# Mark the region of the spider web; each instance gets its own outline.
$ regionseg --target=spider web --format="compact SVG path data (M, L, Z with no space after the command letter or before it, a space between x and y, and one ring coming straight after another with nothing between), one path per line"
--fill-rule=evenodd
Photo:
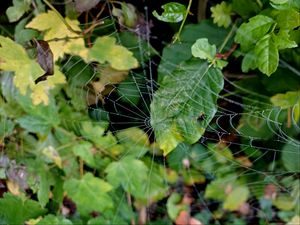
M264 95L247 88L236 81L255 79L255 75L243 76L238 76L224 73L225 84L221 93L215 93L206 87L204 91L218 96L218 110L213 120L207 128L205 133L198 142L193 145L199 148L209 149L210 154L203 152L193 155L191 147L185 144L180 144L173 152L183 152L183 157L181 161L173 162L174 166L180 168L178 173L185 173L193 180L195 170L190 168L195 164L201 166L205 161L211 163L208 167L212 170L197 170L199 174L205 175L207 179L212 181L216 178L222 176L224 184L234 182L236 177L226 176L226 171L235 171L236 176L242 178L252 193L260 193L265 191L266 186L272 184L282 192L292 194L293 184L283 185L281 180L296 176L298 172L290 172L276 167L280 164L280 153L283 145L289 144L299 149L299 143L286 129L289 125L287 121L282 121L280 117L286 110L275 108L268 100L271 96ZM131 127L138 127L146 132L151 141L155 140L154 131L151 126L150 109L151 102L156 90L164 87L157 80L157 69L162 61L174 67L178 66L170 62L166 62L160 53L145 61L143 59L151 54L149 49L153 42L158 42L160 38L151 32L151 11L145 6L143 14L144 21L143 34L137 35L139 40L134 47L127 48L132 51L138 51L142 62L139 69L130 71L127 78L120 83L106 84L111 86L110 91L104 95L96 95L92 104L89 100L94 93L90 85L101 73L101 67L90 64L85 65L94 70L93 74L80 89L77 93L79 101L85 100L89 103L85 110L87 114L95 113L93 124L101 123L101 118L108 116L110 121L109 130L115 132ZM167 171L170 167L172 153L165 157L153 151L146 154L151 161L149 173L149 178L156 164L160 164L165 168L164 177L166 188L185 194L189 188L188 194L192 195L194 203L191 204L190 213L201 220L200 212L204 210L213 220L215 224L223 224L222 220L216 217L214 210L218 201L205 198L205 184L194 181L190 186L183 183L180 179L174 184L168 184ZM100 32L108 27L113 30L109 35L117 37L118 43L123 44L118 32L119 28L131 32L139 32L123 25L118 24L115 17L113 17L111 5L107 4L110 16L99 18L99 21L109 20L111 22L94 30ZM260 207L256 198L252 196L247 202L250 209L247 215L247 219L254 219L259 216L267 225L271 221L276 223L276 218L269 218ZM247 122L255 121L258 127L254 128L258 133L261 125L267 128L271 136L264 138L254 133L250 136L238 126L243 118ZM156 203L149 202L147 209L147 219L150 223L159 210L166 210L166 198ZM65 74L82 61L79 57L71 56L63 62L61 69ZM222 144L231 150L232 157L225 156L214 148L214 144ZM300 76L300 72L281 59L280 66L293 72L296 76ZM82 121L66 120L61 122L67 126L73 126L76 130ZM81 71L69 77L68 83L75 81L81 76ZM130 154L130 150L122 153L120 160ZM297 123L293 122L294 129L299 132L300 128ZM128 198L125 192L120 199L120 203ZM245 159L240 156L245 156L249 161L239 161L235 158ZM266 141L272 139L272 147L266 145ZM60 7L63 3L54 3L54 7ZM142 137L134 137L137 144ZM214 158L221 158L222 163L217 162ZM206 108L210 103L206 101L207 105L199 105ZM173 78L172 72L166 75ZM67 66L73 60L72 67ZM66 100L66 104L74 104ZM294 155L299 158L299 152ZM168 43L163 42L165 47ZM132 92L132 87L136 88Z

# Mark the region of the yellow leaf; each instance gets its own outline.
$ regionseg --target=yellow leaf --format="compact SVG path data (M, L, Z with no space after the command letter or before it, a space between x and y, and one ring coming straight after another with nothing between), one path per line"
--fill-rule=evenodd
M49 146L44 149L43 149L42 153L49 159L55 163L53 164L55 164L60 168L62 168L62 160L59 154L52 146Z
M131 52L126 48L120 45L116 45L116 40L114 37L105 36L97 38L94 45L89 52L88 59L90 61L97 61L101 63L106 63L106 62L110 63L111 67L117 70L127 70L135 68L139 67L138 66L138 62L134 57L132 52Z
M7 179L6 184L8 189L12 194L17 196L20 195L20 190L18 189L20 189L18 184L12 181L8 180Z
M38 63L34 60L29 58L26 52L23 47L17 44L10 39L6 37L0 36L0 69L7 71L12 71L15 73L14 80L13 79L14 84L19 90L22 95L26 95L29 88L31 91L31 96L32 100L35 105L42 103L47 105L49 100L48 98L49 90L53 88L57 84L64 83L65 79L64 75L56 68L53 76L49 76L47 80L36 84L34 82L37 78L41 76L45 73Z
M53 53L55 61L61 57L65 54L79 55L84 59L86 59L88 50L85 46L83 38L77 34L69 30L66 26L54 11L47 11L49 12L40 14L34 18L31 22L26 25L27 28L30 28L45 32L44 39L45 41L49 41L49 46ZM77 20L70 20L69 18L65 18L66 22L71 26L73 30L80 32L79 23Z

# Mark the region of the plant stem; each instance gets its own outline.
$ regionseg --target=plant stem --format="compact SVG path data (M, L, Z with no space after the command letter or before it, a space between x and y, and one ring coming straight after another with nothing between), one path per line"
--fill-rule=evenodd
M237 26L235 26L237 22L235 22L232 26L231 30L230 31L225 38L221 46L218 51L220 54L228 42L232 35L236 27Z
M48 0L43 0L48 7L52 9L55 13L66 26L68 30L69 30L74 33L79 34L81 34L81 31L77 31L72 28L68 23L55 8Z
M182 22L180 26L179 30L174 39L172 43L174 43L178 40L180 40L179 36L180 36L181 33L186 20L190 10L192 4L192 0L189 0L188 6L186 12L186 13Z

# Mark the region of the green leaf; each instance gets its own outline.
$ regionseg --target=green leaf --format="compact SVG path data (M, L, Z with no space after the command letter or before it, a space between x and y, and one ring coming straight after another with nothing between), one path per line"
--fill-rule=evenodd
M131 157L126 157L118 161L110 163L105 170L107 174L107 178L110 184L111 184L116 188L121 185L126 192L128 192L137 198L145 198L145 190L144 186L147 184L148 176L148 167L142 161L135 159Z
M232 7L233 11L240 15L243 18L248 18L255 15L256 13L257 15L260 10L260 8L256 1L250 0L233 0L232 5ZM246 6L248 7L245 7Z
M174 221L175 221L179 214L181 210L187 210L188 206L184 204L180 204L181 199L182 201L182 196L175 192L174 191L168 199L167 204L167 209L169 217Z
M48 121L43 118L35 116L30 115L26 115L17 119L17 121L20 125L22 127L27 130L27 131L36 133L47 134L50 130L52 126L51 125Z
M116 44L116 38L107 36L97 37L93 46L89 52L88 59L90 61L97 61L103 64L103 63L108 62L110 63L111 67L117 70L127 70L132 69L138 67L138 61L133 57L133 53L128 50L124 47Z
M270 0L272 3L277 4L283 4L288 2L288 0Z
M258 41L255 47L254 51L257 58L256 59L257 66L260 71L268 76L275 72L278 66L279 60L279 54L276 45L273 40L271 35L268 34Z
M211 61L213 60L216 54L216 46L209 43L207 38L202 38L200 39L199 39L192 45L191 50L193 56L202 59L208 59Z
M281 156L281 160L282 160L284 166L288 171L297 173L298 172L300 171L299 150L299 142L295 141L293 142L292 142L285 144L282 150Z
M112 186L106 182L101 179L95 177L90 173L86 173L80 180L76 179L71 179L66 181L64 185L64 189L67 193L70 198L76 203L79 213L84 217L89 215L92 211L96 211L101 212L105 210L113 207L113 202L108 193L112 188Z
M231 211L238 210L241 205L246 202L249 196L249 191L247 187L245 186L241 186L243 187L238 187L236 188L231 192L227 196L224 202L223 207L223 208Z
M232 8L230 4L228 4L224 1L221 2L221 3L214 6L210 8L210 9L212 13L213 22L217 24L220 27L224 26L226 29L230 25L232 21L231 20Z
M297 43L294 41L290 39L289 30L280 30L276 35L274 34L273 33L272 38L278 50L289 48L292 48L297 47Z
M23 224L28 220L34 218L36 218L46 213L46 210L41 208L40 204L36 201L35 201L28 199L23 200L20 198L9 193L5 193L3 198L0 198L0 221L4 221L4 224Z
M57 216L50 214L48 215L47 215L36 224L39 225L48 225L52 224L55 225L53 224L66 225L71 225L73 224L70 220L65 218L61 216Z
M155 94L151 106L151 124L154 129L157 141L161 149L163 149L165 155L171 152L179 143L184 142L191 144L195 143L202 135L217 111L216 101L219 93L223 87L223 77L221 71L215 68L209 67L207 62L204 62L200 60L190 60L181 64L178 69L173 72L172 76L166 76L162 82L162 86ZM198 119L201 115L205 119ZM173 88L178 85L178 88Z
M2 36L0 36L0 62L1 60L0 69L7 71L14 71L15 73L14 79L13 81L15 85L19 90L22 95L25 95L30 88L31 92L31 97L34 105L37 105L43 102L46 106L49 102L49 90L55 87L56 84L60 84L65 82L64 75L59 71L56 66L54 76L50 76L46 81L42 82L37 85L34 82L36 79L44 74L44 72L37 62L29 58L24 49L19 45L15 43L10 39Z
M96 165L93 152L92 153L93 147L93 146L90 142L84 141L80 141L82 142L77 143L73 146L72 150L75 155L79 157L89 165L93 167L97 166Z
M235 37L235 42L239 43L240 44L243 51L249 51L255 44L258 41L268 33L271 27L274 23L273 19L269 17L261 15L257 15L257 16L251 18L248 23L243 23L239 28Z
M159 20L166 22L175 23L182 21L186 13L186 6L179 3L173 2L171 2L164 5L160 7L165 10L164 11L160 16L156 11L153 11L153 15Z
M280 10L276 18L277 24L277 26L281 29L294 30L292 29L296 28L300 26L300 13L297 11L293 9L289 9L287 10Z
M273 105L278 106L284 109L286 109L292 107L293 112L292 116L296 123L299 121L300 117L300 91L290 91L292 92L287 92L284 94L277 94L272 97L270 99L273 104Z
M8 8L7 7L6 14L9 20L9 22L15 22L19 20L24 14L26 12L30 9L31 0L13 0L13 6L12 6Z

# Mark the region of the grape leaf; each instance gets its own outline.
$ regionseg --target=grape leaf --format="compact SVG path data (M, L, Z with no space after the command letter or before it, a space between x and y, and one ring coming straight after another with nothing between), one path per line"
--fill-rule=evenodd
M232 192L230 192L227 196L224 202L224 206L223 204L224 209L230 210L233 211L239 209L240 206L248 199L249 195L249 191L247 187L246 186L243 186L235 188Z
M231 5L223 1L223 2L212 7L210 9L212 13L213 22L217 24L220 27L224 26L226 29L230 25L232 21L231 18L232 9Z
M207 38L202 38L200 39L199 39L193 44L191 48L192 54L195 57L197 57L201 59L208 59L211 61L213 60L216 54L216 46L209 43Z
M257 16L251 18L248 23L243 23L239 28L235 37L235 42L236 42L240 44L243 51L247 51L251 49L255 44L260 39L267 34L271 27L274 23L273 19L269 17L261 15L257 15Z
M153 11L153 15L159 20L166 22L175 23L182 21L186 13L186 7L183 5L179 3L173 2L171 2L164 5L160 7L165 10L164 11L160 16L156 11Z
M4 224L24 224L26 220L33 218L35 218L42 215L46 212L46 210L41 208L40 204L36 201L31 200L29 199L23 200L20 198L9 193L5 193L3 198L0 198L0 222L4 221L3 225Z
M30 28L45 32L44 39L46 41L53 40L49 44L50 48L53 53L54 61L58 60L58 58L63 57L64 54L68 54L81 56L83 59L87 59L87 49L85 46L83 38L80 38L79 35L69 30L66 26L54 11L49 11L46 13L42 13L37 16L30 22L26 26L26 28ZM80 32L79 23L77 20L70 20L69 18L65 18L66 22L71 26L73 30Z
M118 161L110 163L105 170L107 174L107 178L109 182L116 188L121 185L124 189L126 191L138 198L145 198L145 191L144 187L147 182L148 177L147 175L148 171L148 167L142 161L135 159L131 157L126 157Z
M114 37L104 36L96 39L94 44L90 51L89 50L88 60L91 61L97 61L101 63L109 62L112 68L113 68L117 70L127 70L132 69L138 67L138 61L133 57L133 53L128 50L124 47L116 44L116 40Z
M172 72L172 76L168 76L164 77L161 88L155 93L151 106L151 124L154 129L157 141L161 149L163 149L165 155L172 151L178 144L185 141L190 144L194 143L201 137L217 110L216 101L219 93L223 86L223 79L221 71L216 68L209 67L208 63L201 60L194 59L185 62L180 65L179 68ZM201 115L205 119L198 119ZM174 86L179 86L175 90Z
M279 60L279 55L278 50L270 34L268 34L258 41L255 47L254 51L257 58L256 59L256 63L259 70L268 76L275 72L278 66Z
M29 58L24 49L19 45L15 43L10 39L2 36L0 36L0 69L7 71L14 71L15 73L14 79L13 81L15 85L19 90L22 95L26 94L28 89L31 89L31 96L33 104L37 105L43 102L46 106L49 102L48 94L50 89L54 88L56 84L60 84L65 82L65 78L63 74L55 67L54 77L53 75L46 81L35 85L34 82L37 78L44 74L44 72L37 62Z
M30 9L31 0L13 0L13 6L11 6L6 10L6 14L9 20L9 22L15 22L19 20L24 14L24 13Z
M97 211L102 212L102 211L113 207L113 201L107 193L112 189L111 185L101 179L94 177L92 173L86 173L80 180L72 178L66 181L64 185L64 189L67 193L70 198L76 203L79 213L83 216L87 216L93 211Z

